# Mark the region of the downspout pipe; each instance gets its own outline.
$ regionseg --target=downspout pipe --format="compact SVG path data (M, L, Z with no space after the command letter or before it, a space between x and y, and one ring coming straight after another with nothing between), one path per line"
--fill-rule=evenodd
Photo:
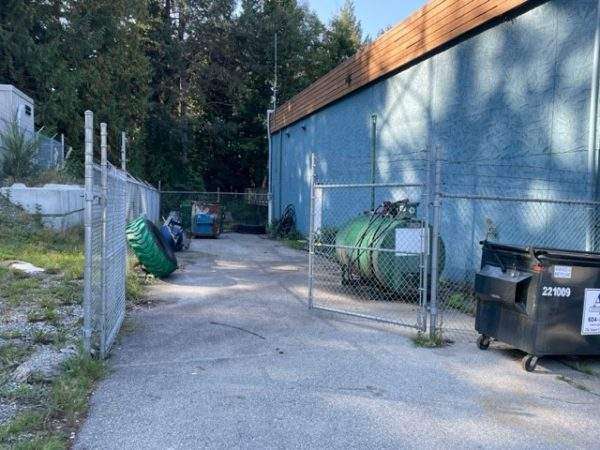
M597 131L598 109L600 71L600 0L598 0L596 16L593 56L592 77L590 100L589 131L588 140L588 170L589 196L591 201L597 201L597 195L598 162L597 153ZM586 243L586 250L591 251L595 250L595 234L596 222L593 210L590 213L590 222L587 228Z
M272 149L271 128L270 126L271 122L271 118L275 111L272 108L267 111L267 122L268 144L268 225L271 226L273 222L273 206L272 183Z

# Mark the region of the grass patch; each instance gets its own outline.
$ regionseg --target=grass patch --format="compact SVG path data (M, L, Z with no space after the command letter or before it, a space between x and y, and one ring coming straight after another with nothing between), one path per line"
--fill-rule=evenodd
M40 330L39 330L34 333L33 340L35 344L47 345L51 344L56 343L58 339L56 338L58 337L56 333L47 332Z
M54 307L42 306L41 308L29 311L27 314L27 320L32 323L39 322L48 322L54 324L57 322L58 317L58 313Z
M46 230L40 227L30 231L26 230L3 229L0 223L0 260L23 260L45 269L52 273L62 272L67 280L83 278L84 259L82 249L82 232L78 229L63 233L58 233L51 230Z
M14 339L18 339L24 336L23 335L22 333L16 330L12 330L10 331L5 331L1 333L0 334L0 338L8 340Z
M302 239L281 239L280 242L281 242L286 246L295 250L306 250L307 246L307 241Z
M428 334L420 332L412 339L415 346L423 348L436 348L444 346L445 342L443 338L440 333L436 334L433 338Z
M45 397L43 389L36 385L25 383L14 386L6 387L0 389L0 397L12 401L19 401L27 403L34 402L41 402Z
M0 448L31 449L64 449L69 448L69 434L76 429L87 410L89 396L95 384L105 373L105 366L103 362L92 358L81 352L66 362L61 376L48 385L44 383L24 384L1 390L0 394L2 398L41 405L33 410L25 411L0 428Z
M21 346L12 344L10 344L0 348L0 371L1 371L7 368L15 366L19 364L31 353L31 349L25 346Z
M11 260L23 260L45 269L51 273L63 273L66 279L77 279L82 278L84 265L83 248L83 228L76 228L63 232L44 229L39 220L17 208L6 199L0 195L0 209L4 211L0 216L0 261Z
M126 299L130 305L138 306L148 304L148 301L144 294L145 287L151 283L146 273L142 271L136 257L131 255L128 259L128 264L126 280Z
M69 448L66 438L62 438L57 436L50 436L44 437L35 438L27 442L20 443L15 446L15 450L65 450Z
M43 429L46 418L42 412L38 411L27 411L20 414L4 425L0 426L0 443L4 443L10 439L17 436L22 433L31 433Z
M49 296L58 301L60 305L71 305L82 304L83 300L83 291L82 286L78 283L74 281L65 281L57 286L53 286L47 291Z
M2 285L2 295L11 306L17 306L25 302L32 300L35 296L36 291L40 288L40 280L36 278L23 278L16 272L8 271L0 275L0 282Z
M79 355L69 360L65 365L65 369L64 374L57 379L53 384L51 396L55 414L58 414L70 421L74 421L87 410L88 404L88 397L95 383L105 375L105 366L103 362L81 353Z
M476 310L476 300L474 296L469 294L455 292L449 296L445 304L446 307L451 308L470 315L474 315Z

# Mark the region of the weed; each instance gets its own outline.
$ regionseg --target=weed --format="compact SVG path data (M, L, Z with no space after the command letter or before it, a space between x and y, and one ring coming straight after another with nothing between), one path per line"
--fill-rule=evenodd
M49 294L55 299L62 305L70 305L81 304L83 299L83 294L81 286L75 282L71 281L67 282L64 282L57 286L55 286L49 289Z
M43 428L45 420L45 415L39 411L27 411L20 414L4 425L0 426L0 444L10 438L16 436L21 433L27 432L29 433L40 430Z
M460 293L453 293L446 302L446 306L467 314L474 315L475 311L475 299L468 295Z
M298 239L293 239L285 238L287 239L282 239L281 242L288 247L293 249L296 250L306 250L307 242L306 240Z
M574 380L563 375L558 375L556 378L561 381L565 382L575 388L579 390L592 393L588 387L584 385L579 383Z
M2 291L4 297L10 305L17 306L25 302L33 300L35 293L40 286L40 280L36 278L23 278L15 277L14 272L3 276L1 281L3 286Z
M17 365L23 361L27 355L31 354L31 350L27 347L10 344L0 348L0 368L11 367Z
M27 314L27 320L32 323L37 322L42 322L44 321L52 323L56 323L58 318L58 314L55 308L46 306L47 307L42 307L38 309L30 310Z
M417 347L428 348L434 348L441 347L446 344L445 342L440 333L439 333L432 337L428 334L420 332L413 338L413 342Z
M143 291L143 285L139 275L136 269L129 269L127 273L126 282L126 297L129 302L133 304L138 304L142 303Z
M37 330L39 331L36 331L33 338L33 342L37 344L48 345L56 342L58 336L54 333L46 332L42 330Z
M44 396L44 392L42 389L30 384L25 383L14 386L6 386L0 389L0 397L10 400L15 401L29 402L40 401Z
M103 377L105 373L105 366L103 362L82 353L66 362L64 369L64 374L59 377L53 384L51 396L55 413L65 417L68 420L74 420L87 409L88 403L88 396L95 382Z
M126 317L126 318L123 322L122 326L120 330L120 336L122 336L133 333L135 330L136 326L132 318Z
M18 339L24 336L20 331L14 330L8 330L10 331L5 331L1 333L0 334L0 338L6 339L7 340Z
M14 446L15 450L65 450L70 447L67 444L65 439L62 436L53 435L49 436L44 436L35 438L22 443L18 443Z

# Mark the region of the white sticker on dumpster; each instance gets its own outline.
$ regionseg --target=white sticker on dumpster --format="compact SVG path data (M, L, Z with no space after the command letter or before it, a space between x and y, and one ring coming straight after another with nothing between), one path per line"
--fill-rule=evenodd
M583 308L582 326L581 333L583 335L600 335L600 289L585 289L585 296Z
M558 265L554 266L554 278L571 279L572 275L572 267L570 266L563 266Z

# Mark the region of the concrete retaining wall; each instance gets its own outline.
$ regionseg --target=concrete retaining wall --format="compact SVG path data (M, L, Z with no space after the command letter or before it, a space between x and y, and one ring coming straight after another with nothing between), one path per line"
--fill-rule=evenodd
M44 226L58 230L65 230L71 227L83 225L84 195L84 187L76 185L68 185L48 184L41 187L29 187L19 183L8 187L0 188L0 194L8 198L12 203L21 207L28 213L41 215Z

